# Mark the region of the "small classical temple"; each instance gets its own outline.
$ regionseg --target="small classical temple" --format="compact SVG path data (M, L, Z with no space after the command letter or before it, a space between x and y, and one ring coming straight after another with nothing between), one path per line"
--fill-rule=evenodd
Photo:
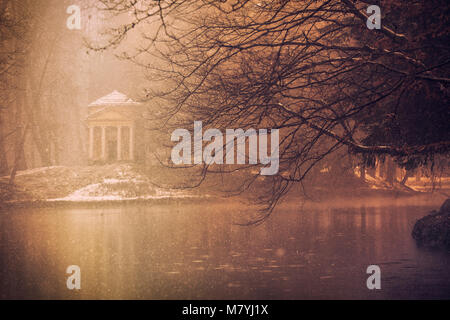
M130 161L138 161L144 159L145 155L145 138L146 134L143 128L143 107L141 103L136 102L129 98L124 94L117 91L114 91L109 94L93 102L88 105L88 114L86 119L86 123L88 130L89 141L88 150L88 159L90 163L101 162Z

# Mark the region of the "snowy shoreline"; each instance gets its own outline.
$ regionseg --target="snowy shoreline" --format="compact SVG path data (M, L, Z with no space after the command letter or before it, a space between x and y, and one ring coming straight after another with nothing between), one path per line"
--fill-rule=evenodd
M18 172L15 185L11 186L7 183L8 177L0 177L0 204L10 205L19 204L56 203L94 203L142 201L151 201L165 199L182 199L205 198L206 196L183 190L175 190L162 188L155 185L148 176L142 173L139 167L131 164L123 163L98 166L72 167L51 167L39 168Z
M157 169L147 173L139 166L128 163L117 163L104 165L71 167L57 166L32 169L18 172L14 186L8 185L8 177L0 177L0 207L19 206L67 206L111 204L132 203L146 203L158 201L191 201L219 199L220 195L200 190L192 190L168 189L160 187L153 182L155 177L158 173ZM373 198L379 197L388 198L405 197L429 194L428 190L422 190L416 185L415 190L409 187L397 185L390 188L383 182L368 176L365 184L354 190L337 193L334 197L330 197L328 189L316 187L314 191L314 198L310 199L314 202L332 200L332 201L359 198ZM295 196L296 201L301 200Z

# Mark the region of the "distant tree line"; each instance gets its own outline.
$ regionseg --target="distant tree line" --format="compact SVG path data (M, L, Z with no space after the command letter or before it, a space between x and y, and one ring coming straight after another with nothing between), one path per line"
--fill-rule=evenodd
M62 164L69 153L77 163L81 154L81 138L79 104L82 71L79 66L81 62L78 47L82 49L81 37L69 31L66 27L66 9L68 1L0 0L0 67L0 176L10 175L10 182L13 183L17 171L29 168Z

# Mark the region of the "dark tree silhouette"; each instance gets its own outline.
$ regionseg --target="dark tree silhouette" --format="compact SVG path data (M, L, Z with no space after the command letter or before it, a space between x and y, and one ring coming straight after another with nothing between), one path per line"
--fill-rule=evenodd
M448 2L443 0L417 1L387 0L383 1L315 0L290 1L286 0L175 1L100 0L98 5L114 16L123 15L122 23L110 29L104 43L90 44L93 49L122 48L122 43L135 44L134 49L123 52L122 56L144 66L151 80L147 98L165 101L164 125L169 128L192 126L192 120L202 120L205 128L280 128L280 173L270 178L270 186L261 197L267 214L295 182L301 182L316 165L341 148L362 156L369 166L375 156L389 155L410 169L439 155L447 156L450 145L448 96L449 92L449 43ZM380 30L368 30L366 7L371 4L379 4L382 12L382 26ZM198 185L208 172L219 173L247 170L250 165L237 168L224 165L220 168L203 166ZM239 192L245 190L259 178L258 172L240 184Z

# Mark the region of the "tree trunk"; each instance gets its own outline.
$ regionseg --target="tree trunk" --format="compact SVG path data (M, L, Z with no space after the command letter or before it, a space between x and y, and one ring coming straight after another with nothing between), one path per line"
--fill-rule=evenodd
M405 185L409 177L411 177L413 173L411 170L406 170L405 174L401 182L399 182L403 185Z
M365 164L361 164L360 167L360 179L364 182L366 178L366 169Z
M0 176L6 175L8 171L8 164L5 146L5 144L3 132L0 132ZM2 127L3 128L4 128L3 124L3 120L0 116L0 131Z
M421 177L422 171L421 173L421 169L420 167L416 169L416 177L415 175L416 179L416 182L420 182L421 181Z
M25 125L24 129L22 125L26 122L22 115L22 107L18 97L17 96L15 105L16 107L16 127L14 153L14 161L9 180L9 184L13 184L15 179L16 173L18 170L22 170L26 169L26 164L24 150L24 146L28 129L28 125Z
M385 163L386 165L386 182L388 182L388 184L392 186L394 184L395 176L395 164L390 156L387 156L386 159Z
M27 132L29 127L25 127L22 131L19 127L17 130L17 133L16 133L18 137L16 141L15 151L15 155L14 164L10 175L9 184L14 184L15 177L18 170L22 170L26 168L26 165L24 153L24 144L26 137Z

